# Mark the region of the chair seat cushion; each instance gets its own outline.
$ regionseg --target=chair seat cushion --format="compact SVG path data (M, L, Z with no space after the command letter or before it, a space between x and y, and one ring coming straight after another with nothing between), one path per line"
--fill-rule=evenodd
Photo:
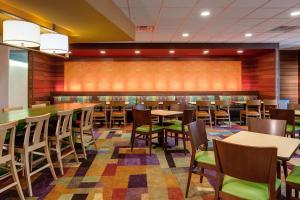
M199 117L208 117L211 115L207 112L209 111L196 111L196 116Z
M240 110L241 114L247 115L245 114L252 116L258 116L261 114L257 111L253 110L248 110L246 113L246 110L241 110L241 112Z
M113 111L112 114L113 117L124 117L125 116L124 112Z
M220 117L228 117L229 115L229 113L223 110L217 110L219 111L215 111L215 116Z
M164 123L178 124L181 124L183 122L181 120L175 119L171 119L169 120L165 120Z
M268 186L267 184L261 183L252 182L243 180L228 176L224 176L223 186L222 187L222 191L231 195L234 196L238 197L242 199L246 199L265 200L269 199ZM281 184L281 180L280 179L276 179L275 186L275 190L277 191Z
M182 125L180 124L175 124L165 127L165 129L173 131L181 132L182 130ZM184 128L185 130L183 131L188 132L188 128L185 124Z
M295 166L294 168L287 177L286 180L286 181L291 183L300 184L300 166Z
M198 151L195 156L195 161L211 165L216 165L215 161L214 152L212 151Z
M142 125L144 126L140 126L136 128L136 131L141 132L146 132L144 133L150 132L150 126L148 125ZM152 132L159 132L163 130L165 128L158 125L152 125Z
M287 132L292 132L293 128L293 125L287 124L286 129ZM295 129L296 133L298 131L300 131L300 125L295 125Z
M94 115L92 116L97 117L105 117L105 112L94 112Z

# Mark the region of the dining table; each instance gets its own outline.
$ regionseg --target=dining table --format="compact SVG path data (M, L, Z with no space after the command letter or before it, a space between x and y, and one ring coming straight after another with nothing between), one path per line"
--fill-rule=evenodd
M286 162L290 160L295 153L297 149L298 149L300 144L300 140L295 138L291 138L271 135L267 134L253 132L247 131L241 131L228 137L223 140L223 141L235 144L251 146L260 147L276 147L277 149L277 159L281 161L284 169L284 173L286 177L287 175L287 167ZM277 167L277 175L280 176L280 168L278 169Z

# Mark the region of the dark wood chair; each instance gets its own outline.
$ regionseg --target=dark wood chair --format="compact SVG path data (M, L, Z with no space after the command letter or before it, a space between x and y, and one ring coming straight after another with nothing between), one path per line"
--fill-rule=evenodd
M240 123L241 125L244 118L245 120L245 124L247 124L249 116L250 117L261 118L261 100L247 100L246 105L246 106L245 110L241 110L240 113Z
M295 166L287 177L286 180L286 199L288 200L295 199L299 199L300 197L299 193L300 189L300 166ZM292 197L292 190L296 191L295 192L295 197Z
M193 122L188 125L189 133L188 131L190 141L191 143L191 159L190 164L187 184L186 191L186 197L187 199L188 195L191 179L192 174L196 174L200 175L200 182L201 184L203 180L203 176L213 178L215 179L215 177L204 173L204 169L216 170L215 169L215 163L214 152L212 151L208 151L208 142L206 130L206 125L205 121L201 120L196 120L198 121ZM198 169L200 166L200 172Z
M276 178L277 147L255 147L239 145L216 140L213 140L217 172L217 184L215 192L215 199L267 199L276 200L279 195L281 195L281 180Z
M215 121L215 126L217 126L218 119L219 120L223 120L221 121L228 120L229 124L229 127L231 127L230 109L230 102L228 101L215 101L215 103L216 109L214 113Z
M278 109L278 103L276 99L264 99L263 102L263 118L270 118L270 109Z
M159 108L159 102L157 101L144 101L144 105L145 105L147 109L151 110L155 110ZM159 117L157 116L152 116L152 122L155 123L159 123Z
M177 101L163 101L163 109L167 110L171 110L171 106L174 105L178 104L177 103Z
M284 137L286 132L286 120L269 119L265 119L249 118L248 125L248 130L252 132L267 134ZM280 164L281 165L282 165L285 177L287 177L287 165L286 161L279 161L278 159L277 166L277 175L279 179L281 176Z
M209 101L196 101L196 110L195 115L196 113L196 119L201 119L207 121L209 121L211 129L212 127L212 121L211 106L211 102Z
M151 114L151 110L138 110L134 109L132 110L133 114L133 127L131 139L131 150L132 152L135 140L135 139L144 140L146 140L146 144L150 145L149 146L149 152L151 156L152 150L152 140L159 137L153 137L153 134L159 134L159 133L164 131L164 127L152 124Z
M290 110L276 109L271 109L270 112L270 117L271 119L286 120L286 132L285 136L290 136L293 138L295 137L295 133L300 131L300 126L296 125L295 122L295 115L294 110Z
M176 123L172 125L165 127L165 142L167 145L167 140L168 136L171 137L173 137L172 133L176 134L175 135L175 143L178 144L178 139L182 139L183 141L184 151L186 155L186 141L188 137L187 132L188 134L188 129L187 125L191 123L193 121L194 115L194 110L184 110L182 118L182 123ZM171 133L171 135L168 135L168 133Z
M106 103L105 101L101 101L96 103L98 104L96 106L95 104L93 116L94 123L101 122L99 123L104 122L107 129L107 110Z

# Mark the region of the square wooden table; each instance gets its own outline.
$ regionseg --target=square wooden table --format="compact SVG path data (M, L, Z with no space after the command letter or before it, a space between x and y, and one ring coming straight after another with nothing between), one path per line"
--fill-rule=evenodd
M231 143L250 146L265 147L276 147L277 149L277 158L283 161L286 161L290 160L290 159L298 148L300 144L300 140L295 138L291 138L276 136L265 134L246 131L242 131L228 137L223 140L224 141Z

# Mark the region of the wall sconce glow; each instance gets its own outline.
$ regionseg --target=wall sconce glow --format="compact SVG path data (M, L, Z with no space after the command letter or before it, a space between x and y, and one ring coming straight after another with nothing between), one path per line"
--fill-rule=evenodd
M200 15L203 17L206 17L210 15L210 11L202 11Z
M3 43L16 46L23 47L36 47L40 46L40 26L36 24L30 22L18 20L7 20L3 22Z
M295 17L300 15L300 11L293 11L295 12L291 12L290 15L290 16Z
M189 33L182 33L182 37L189 37Z
M237 50L238 55L239 54L241 54L245 51L241 50Z
M205 54L209 54L209 50L205 50L204 49L203 54L207 55Z
M46 34L41 34L41 43L40 50L47 53L56 54L66 54L70 51L69 50L68 36L62 34L52 33L44 33Z
M135 50L135 54L140 54L142 52L139 50Z
M244 36L248 38L253 36L253 34L251 33L245 33L245 35Z
M169 50L170 55L171 54L174 54L175 52L175 50Z
M106 51L105 50L101 50L100 53L100 54L105 55L106 53Z

